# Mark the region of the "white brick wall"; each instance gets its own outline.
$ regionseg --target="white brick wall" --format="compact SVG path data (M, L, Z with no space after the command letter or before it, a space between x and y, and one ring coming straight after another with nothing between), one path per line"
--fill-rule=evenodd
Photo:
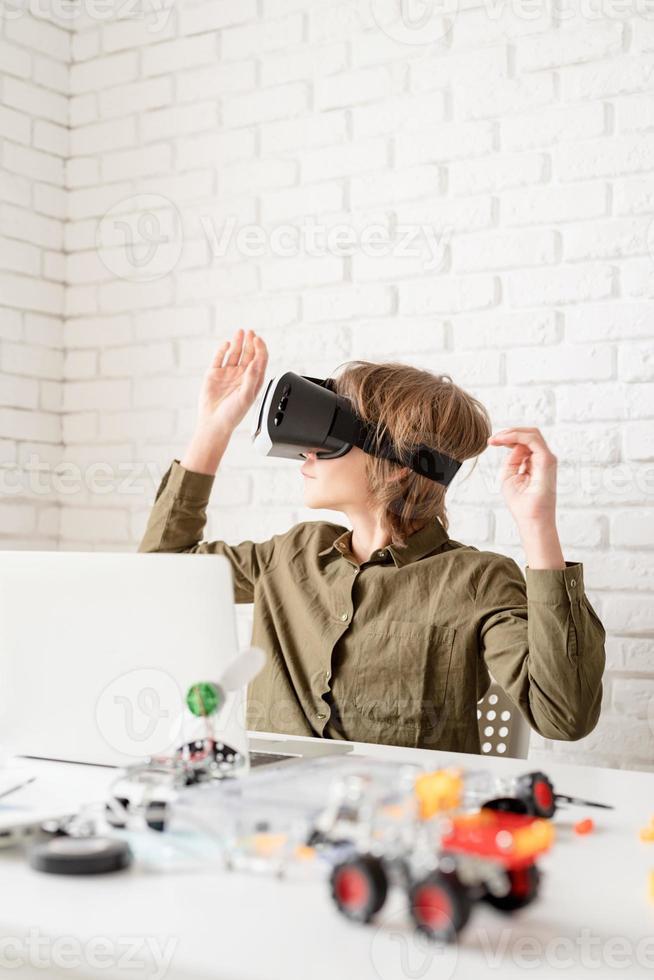
M65 267L63 249L66 200L63 169L69 153L68 108L68 76L70 57L70 31L24 12L20 16L0 15L0 481L0 541L5 548L57 548L59 532L58 494L43 469L55 467L62 453L63 329ZM12 5L14 14L21 6Z
M653 656L654 353L650 312L654 285L654 148L652 86L654 32L635 9L585 21L581 9L557 26L548 9L521 17L518 4L502 9L462 4L449 33L428 22L423 38L397 24L391 0L186 0L157 14L79 19L62 28L25 19L5 28L1 43L0 258L2 273L0 463L8 473L36 452L44 465L63 465L56 498L34 503L26 493L0 507L0 540L29 546L46 541L70 549L132 549L141 535L159 477L192 433L199 375L218 342L239 326L256 328L269 343L271 373L290 367L318 375L351 358L392 358L446 371L485 402L496 426L538 425L560 459L559 522L565 557L583 562L588 593L608 630L605 709L595 733L578 743L549 742L532 735L533 761L550 758L654 770ZM216 483L207 535L233 541L267 537L299 520L340 516L304 509L300 484L287 461L260 462L250 451L247 418L229 448ZM503 451L490 449L449 494L452 537L524 561L514 524L495 482ZM309 238L317 223L330 247ZM287 225L294 226L302 248L293 248Z

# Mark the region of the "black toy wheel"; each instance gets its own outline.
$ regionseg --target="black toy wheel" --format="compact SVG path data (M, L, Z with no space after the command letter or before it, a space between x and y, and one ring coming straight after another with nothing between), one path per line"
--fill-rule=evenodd
M553 785L545 773L539 771L535 771L519 777L517 783L519 796L528 806L529 812L539 817L548 818L552 817L556 810L556 801Z
M160 801L153 801L147 804L145 814L145 819L147 824L150 829L159 832L164 832L166 825L166 818L168 814L167 803Z
M106 819L109 825L117 829L125 829L126 825L126 821L120 818L109 804L105 804L105 813ZM129 807L129 800L125 797L114 797L119 806L126 811Z
M483 808L507 812L526 814L529 812L529 808L523 800L516 797L501 797L492 799L483 804Z
M380 860L370 855L362 855L339 864L333 869L331 877L331 891L333 900L340 912L353 921L367 924L382 907L386 898L388 887L387 877Z
M532 865L526 867L507 871L509 890L505 896L496 896L489 892L485 892L484 899L496 908L502 911L511 912L526 906L535 898L539 890L540 878L540 872L536 865Z
M471 909L471 900L468 892L455 874L447 874L438 871L432 873L414 885L410 893L411 915L417 928L431 938L447 942L452 941L468 921Z

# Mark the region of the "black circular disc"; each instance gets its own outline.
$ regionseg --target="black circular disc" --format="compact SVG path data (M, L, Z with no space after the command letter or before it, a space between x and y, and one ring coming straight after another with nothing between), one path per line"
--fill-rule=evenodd
M105 873L127 868L131 863L133 855L127 843L123 841L99 837L70 837L62 836L34 846L30 852L29 859L31 867L36 870L47 873L80 875Z

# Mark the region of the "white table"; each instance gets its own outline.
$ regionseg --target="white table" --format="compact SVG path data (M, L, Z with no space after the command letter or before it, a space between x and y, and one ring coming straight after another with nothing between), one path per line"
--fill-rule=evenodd
M0 967L20 977L163 978L174 980L405 980L478 980L482 977L594 978L651 976L654 965L654 903L648 896L648 875L654 868L654 844L640 842L638 832L654 813L654 778L651 774L554 764L546 769L557 791L615 804L613 812L590 807L559 810L554 818L558 837L553 849L539 861L544 874L539 900L510 917L478 902L460 939L450 947L430 946L413 933L401 894L393 894L375 924L360 927L343 919L331 904L324 881L284 881L245 873L154 871L138 861L127 872L89 878L46 875L31 870L19 850L0 851L2 894L0 918ZM528 771L526 761L353 743L353 753L441 766L489 767L501 775ZM26 763L44 782L53 779L85 799L101 797L112 777L111 770L32 761ZM596 821L596 831L586 837L574 834L572 823L589 815ZM47 970L32 965L39 955ZM21 968L6 969L12 958ZM250 737L254 748L260 737Z

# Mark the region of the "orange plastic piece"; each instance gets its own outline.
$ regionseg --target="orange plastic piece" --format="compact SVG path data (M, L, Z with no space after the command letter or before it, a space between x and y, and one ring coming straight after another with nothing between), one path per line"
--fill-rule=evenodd
M443 811L457 809L461 804L463 789L463 782L461 770L452 768L450 769L441 769L418 776L415 781L414 788L419 807L420 819L427 820L434 815Z
M272 856L281 850L288 838L286 834L280 833L258 833L253 835L252 839L254 846L254 852L259 856Z
M577 822L574 826L575 833L580 835L584 835L590 833L594 830L594 821L590 818L588 818Z
M405 812L404 807L400 804L387 804L382 807L382 811L386 816L397 819L401 819Z
M639 835L641 841L648 842L654 841L654 815L650 819L650 820L648 825L640 830Z

